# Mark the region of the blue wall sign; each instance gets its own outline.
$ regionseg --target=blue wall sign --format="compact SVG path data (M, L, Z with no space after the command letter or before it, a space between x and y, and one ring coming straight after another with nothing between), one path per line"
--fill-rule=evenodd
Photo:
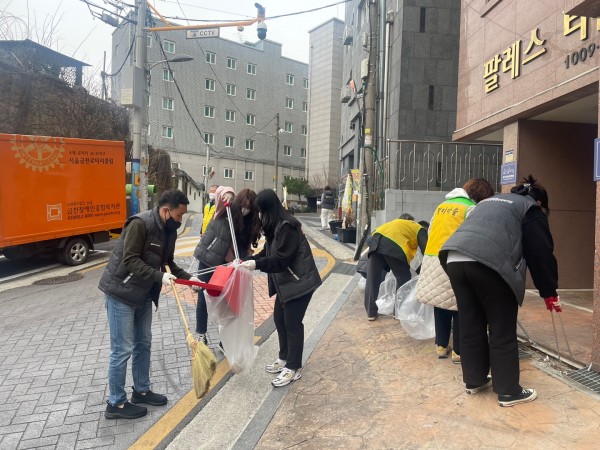
M594 142L594 181L600 181L600 138L596 138Z
M503 185L515 184L517 180L517 162L511 162L509 163L505 163L501 165L501 175L500 184Z

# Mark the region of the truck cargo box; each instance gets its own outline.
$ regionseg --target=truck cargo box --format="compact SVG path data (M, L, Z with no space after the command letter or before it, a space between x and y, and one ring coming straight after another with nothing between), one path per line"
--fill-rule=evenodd
M125 150L123 142L6 134L0 134L0 248L7 255L9 248L48 241L64 243L64 238L71 236L85 236L91 240L95 234L121 228L126 220L125 179Z

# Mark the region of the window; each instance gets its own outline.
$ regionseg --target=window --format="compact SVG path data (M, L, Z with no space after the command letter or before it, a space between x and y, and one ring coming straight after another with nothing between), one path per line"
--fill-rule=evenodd
M252 171L245 171L245 175L244 180L247 181L253 181L254 179L254 172Z
M308 80L307 78L303 78L303 87L304 89L308 89L309 85Z
M234 177L234 169L226 168L224 170L224 178L231 179L235 178Z
M286 132L291 133L293 132L293 124L290 122L285 122L284 128Z
M294 105L294 100L290 98L286 98L285 106L289 109L293 109Z
M151 106L151 99L152 97L149 93L148 98L148 106Z
M254 140L248 139L246 139L245 144L245 149L253 151L254 149Z
M286 84L289 85L294 85L294 75L290 74L286 74Z
M247 88L246 93L246 98L250 100L255 100L256 98L256 91L254 90L255 89Z
M304 100L303 105L303 112L308 112L308 102L305 102Z
M205 166L207 165L203 166L203 176L207 176L210 175L211 171L212 171L212 167L210 166Z
M306 148L301 148L300 151L300 157L302 158L306 158Z
M248 114L246 117L246 124L248 125L255 126L256 116L252 114Z
M208 50L205 54L205 61L210 64L215 64L216 62L216 54L213 52L208 52Z
M214 133L205 133L204 136L204 142L207 144L214 144Z
M163 97L162 102L162 107L163 109L173 111L174 100L171 98L169 98Z
M151 129L150 125L151 125L149 122L147 129L147 135L149 136L151 133Z
M152 47L152 35L148 34L147 35L146 39L147 41L147 47L150 48Z
M163 48L166 53L169 53L174 54L175 52L175 43L171 41L165 40L163 40Z
M226 85L226 93L231 96L235 96L236 94L236 85L228 83Z
M173 139L173 128L169 126L162 126L162 132L161 134L163 138Z
M233 148L235 145L235 138L232 136L226 136L225 139L225 147Z
M226 110L226 121L231 122L235 122L235 111L231 110Z
M229 69L236 70L236 59L229 57L227 57L227 68Z
M307 135L307 127L306 125L302 125L301 128L301 134L305 136Z
M204 108L204 117L210 118L214 118L215 116L215 107L213 106L207 106L207 104Z
M163 80L166 81L173 82L173 73L172 71L167 69L163 69Z
M424 33L425 32L426 18L426 9L425 7L421 7L420 10L420 18L419 31L420 33Z
M292 147L288 145L284 145L283 149L284 155L289 156L293 155L292 154Z
M247 66L247 73L252 75L256 75L256 64L250 63L248 63Z
M205 79L205 89L209 91L215 91L215 80L211 79Z

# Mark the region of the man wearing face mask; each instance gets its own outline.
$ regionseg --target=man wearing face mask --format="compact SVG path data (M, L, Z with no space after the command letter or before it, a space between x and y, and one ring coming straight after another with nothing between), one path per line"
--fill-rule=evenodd
M161 406L167 404L167 397L151 391L149 375L150 371L152 303L157 306L162 285L170 286L170 279L180 278L200 281L177 266L174 261L175 243L183 215L187 212L188 199L180 190L169 190L162 193L157 207L128 218L99 283L99 289L104 292L110 335L110 353L108 377L109 385L109 397L104 417L111 419L121 418L128 419L143 417L148 411L137 403L144 403L155 406ZM129 403L125 390L127 362L132 357L133 392ZM168 265L172 274L165 272L165 265Z
M215 212L216 207L215 202L216 195L215 193L219 186L217 185L212 185L209 190L209 195L208 193L209 200L204 207L203 214L203 218L201 230L201 234L204 234L208 225L210 221L213 217Z

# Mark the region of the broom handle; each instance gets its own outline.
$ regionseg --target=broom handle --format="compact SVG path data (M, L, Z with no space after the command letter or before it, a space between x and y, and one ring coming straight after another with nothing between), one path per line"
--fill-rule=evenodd
M235 259L239 261L239 254L236 239L232 217L231 211L229 203L225 204L230 229L230 231L232 236L232 240L234 249Z
M178 294L175 284L174 280L170 279L171 286L175 296L179 311L180 311L181 317L187 332L191 333L190 329L189 328L188 323L183 310ZM167 272L167 273L171 274L170 266L166 265L165 268Z

